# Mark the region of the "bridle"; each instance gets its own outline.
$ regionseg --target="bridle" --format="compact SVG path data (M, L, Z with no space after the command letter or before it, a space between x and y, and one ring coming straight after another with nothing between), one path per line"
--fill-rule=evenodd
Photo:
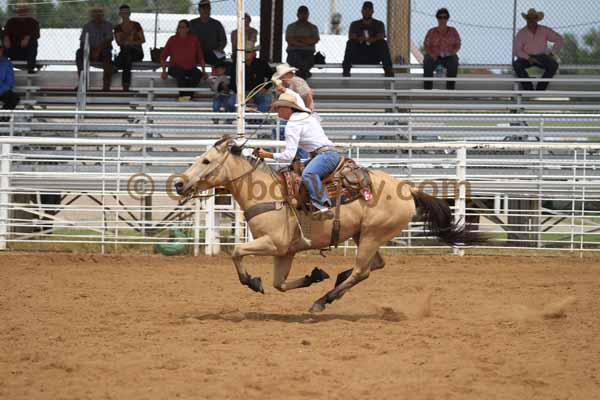
M215 196L215 194L205 195L197 195L198 192L196 184L201 180L205 180L216 175L217 173L223 166L231 154L231 148L227 152L227 153L223 159L212 169L201 178L199 178L194 186L194 189L191 195L185 197L185 199L178 204L182 205L186 203L190 200L199 198L202 199L207 199ZM252 168L238 176L234 178L228 180L220 186L226 186L231 184L253 173L258 167L261 162L265 161L259 158L255 163L250 162L252 166Z

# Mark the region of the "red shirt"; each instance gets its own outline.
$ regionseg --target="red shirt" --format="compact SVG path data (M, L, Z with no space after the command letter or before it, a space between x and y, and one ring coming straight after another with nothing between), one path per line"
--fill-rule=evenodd
M447 31L444 33L439 30L437 26L428 31L425 40L425 47L426 51L433 53L432 56L445 56L456 53L460 47L461 41L460 36L456 29L452 27L447 27Z
M193 34L188 34L185 38L178 35L174 35L170 37L161 53L161 63L166 61L170 57L169 66L178 66L187 70L191 70L198 65L204 66L205 63L203 54L199 40Z

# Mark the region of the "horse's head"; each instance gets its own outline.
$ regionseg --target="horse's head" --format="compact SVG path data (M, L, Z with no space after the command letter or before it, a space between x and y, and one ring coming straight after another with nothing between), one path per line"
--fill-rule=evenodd
M235 144L234 138L230 136L225 136L217 141L214 146L203 154L197 157L192 165L183 173L178 175L173 181L174 187L178 195L186 197L197 191L202 191L227 184L230 179L229 174L228 161L232 160L231 155L241 155L241 148Z

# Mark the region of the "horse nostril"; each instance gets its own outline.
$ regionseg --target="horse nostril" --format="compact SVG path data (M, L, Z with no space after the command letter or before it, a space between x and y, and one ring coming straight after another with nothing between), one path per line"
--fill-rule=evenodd
M181 192L183 188L184 184L183 181L179 180L174 183L174 186L178 194L181 194Z

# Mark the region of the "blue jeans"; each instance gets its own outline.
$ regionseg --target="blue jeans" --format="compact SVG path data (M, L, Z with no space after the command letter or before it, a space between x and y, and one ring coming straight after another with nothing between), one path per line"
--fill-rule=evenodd
M272 99L271 95L261 94L263 93L257 93L253 98L258 110L259 111L264 113L268 112L272 101Z
M302 181L306 186L313 204L324 206L330 205L326 191L323 186L321 179L333 172L339 163L341 158L340 154L334 151L329 151L316 155L306 166L302 174Z
M236 96L234 95L218 95L213 98L213 102L212 107L213 112L220 112L220 109L223 108L225 112L235 112Z

